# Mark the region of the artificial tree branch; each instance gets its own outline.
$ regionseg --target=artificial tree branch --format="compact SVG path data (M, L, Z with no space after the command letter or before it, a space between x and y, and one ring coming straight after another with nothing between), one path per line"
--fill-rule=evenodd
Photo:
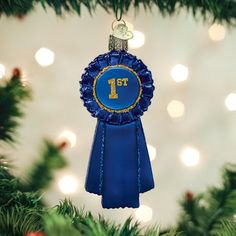
M181 203L182 207L182 213L179 219L178 226L178 231L182 231L184 236L188 236L192 235L197 236L212 236L219 235L232 236L236 235L236 224L234 221L234 217L236 213L236 165L231 164L224 167L222 177L223 181L222 186L212 187L205 192L201 194L195 195L189 192L185 196ZM224 232L222 229L224 226ZM225 232L231 232L227 234Z
M44 140L43 149L42 149L40 157L36 162L32 164L32 166L27 173L26 177L26 181L23 183L21 188L25 191L29 191L31 192L44 190L49 187L50 184L53 180L53 175L55 170L60 169L65 167L67 163L64 157L61 152L61 150L65 148L66 144L65 142L60 143L62 144L56 145L52 143L52 142L48 140Z
M132 8L138 9L142 6L148 11L154 11L154 7L159 9L159 12L164 16L173 14L178 13L180 9L186 9L191 12L196 18L201 14L204 20L221 22L230 25L235 25L236 21L236 1L234 0L162 0L78 0L10 0L0 0L0 15L3 14L9 16L15 16L20 17L28 14L34 10L37 5L41 4L45 10L48 9L53 9L57 15L61 15L65 12L75 13L81 16L81 8L86 8L92 15L96 10L99 5L108 12L114 14L114 17L118 15L117 12L125 14Z
M0 86L0 141L11 143L15 141L15 136L16 130L19 125L19 120L24 116L23 107L24 103L31 98L31 92L29 88L22 83L21 78L21 73L19 69L15 68L11 77L8 81L7 78Z

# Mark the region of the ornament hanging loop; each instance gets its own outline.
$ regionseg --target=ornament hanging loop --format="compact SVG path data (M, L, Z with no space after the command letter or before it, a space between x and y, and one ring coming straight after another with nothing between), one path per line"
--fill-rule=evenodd
M120 4L116 4L118 5L115 7L116 20L118 21L121 21L122 20L123 10L123 0L120 0Z
M113 32L117 24L122 24L126 26L126 23L122 18L119 22L117 19L113 21L112 24L112 28L111 26L112 30Z
M109 50L127 51L128 49L128 40L132 38L133 38L133 33L130 31L129 31L125 21L122 19L117 19L113 21L112 26L112 31L113 31L109 38L109 47L108 45Z

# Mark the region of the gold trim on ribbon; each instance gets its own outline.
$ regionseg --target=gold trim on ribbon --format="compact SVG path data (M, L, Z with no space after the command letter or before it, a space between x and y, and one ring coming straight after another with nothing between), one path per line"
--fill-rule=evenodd
M123 113L127 112L135 107L139 101L141 97L142 91L141 81L139 77L135 71L127 66L120 64L117 65L104 67L95 78L94 80L93 87L93 95L97 103L100 107L101 108L111 113L113 112L118 113ZM110 68L113 68L114 66L114 68L119 67L127 69L133 73L137 78L139 85L140 89L139 90L139 94L137 98L133 104L126 108L118 110L112 109L109 108L102 104L99 100L96 93L96 84L99 77L106 71Z

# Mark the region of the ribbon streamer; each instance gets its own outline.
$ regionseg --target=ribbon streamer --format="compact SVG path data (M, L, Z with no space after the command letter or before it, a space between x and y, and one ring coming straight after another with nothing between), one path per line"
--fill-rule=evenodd
M143 193L155 187L154 184L149 157L146 145L146 143L140 119L125 125L119 126L106 124L103 122L98 121L88 169L87 177L85 187L87 191L98 195L102 195L102 204L104 208L132 207L135 208L139 206L139 193Z
M98 118L87 174L85 186L86 191L102 196L102 207L107 208L131 207L135 208L139 207L139 194L150 190L155 187L146 142L140 117L150 104L154 89L151 73L140 59L124 51L113 51L100 55L91 62L82 76L81 87L81 92L84 103L88 110L93 116Z

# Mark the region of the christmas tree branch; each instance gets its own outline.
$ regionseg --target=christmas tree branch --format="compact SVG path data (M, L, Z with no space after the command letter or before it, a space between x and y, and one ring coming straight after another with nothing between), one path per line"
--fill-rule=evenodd
M42 151L41 157L31 169L28 175L28 182L24 183L10 173L10 166L6 157L0 157L0 236L10 235L12 236L25 235L26 232L42 230L43 224L43 216L46 210L41 200L41 195L40 191L49 186L50 183L53 179L53 170L64 167L66 163L64 158L61 153L61 150L67 145L64 142L57 146L45 139L44 148Z
M0 179L10 179L15 178L10 174L9 169L11 166L8 162L8 160L5 156L1 155L0 156Z
M219 188L212 188L209 193L209 199L213 199L217 200L217 203L211 204L212 207L215 212L209 220L208 231L213 231L215 232L219 224L222 224L222 221L226 221L230 222L233 218L236 213L236 165L229 165L224 169L223 174L223 186ZM236 224L234 228L236 229ZM235 230L235 234L236 236L236 232Z
M24 191L33 191L31 192L42 190L47 188L52 181L53 179L53 172L58 169L60 169L66 166L66 162L64 157L61 153L61 151L66 145L64 142L57 146L52 143L51 141L45 139L43 148L41 154L41 158L36 161L32 166L28 172L26 178L27 179L26 183L22 184L22 187Z
M11 143L16 140L14 137L16 129L19 125L19 119L23 117L24 114L22 110L23 105L26 100L30 99L31 95L29 88L25 86L21 81L21 74L19 69L14 69L12 77L8 80L4 81L4 83L0 87L0 141Z
M0 216L0 236L15 236L22 235L29 230L40 230L42 226L42 221L41 219L43 210L40 201L40 197L38 193L28 192L22 192L20 189L20 181L9 173L9 169L5 169L6 165L7 164L3 163L7 161L4 158L4 162L0 162Z
M223 219L225 220L221 220L217 223L219 224L216 224L214 228L211 232L211 236L223 236L221 235L228 236L232 236L236 235L236 225L234 221L233 220ZM223 228L224 230L224 231L222 230Z
M223 171L223 183L221 187L212 187L205 193L195 196L191 193L187 193L184 199L181 204L183 209L183 214L181 215L181 219L178 224L178 230L185 232L182 234L188 236L193 234L197 236L205 235L203 236L212 235L224 235L228 236L232 235L236 235L236 225L233 221L234 216L236 213L236 165L230 165L226 166ZM234 232L234 234L223 234L223 232Z
M70 220L70 224L73 225L73 229L77 230L73 235L80 235L103 236L109 235L114 236L128 235L141 236L156 236L160 235L165 236L175 236L180 235L174 231L164 234L160 234L158 227L152 227L145 230L141 228L138 222L133 222L131 217L126 220L123 225L117 225L110 221L106 220L100 215L98 217L94 217L90 212L84 212L83 210L79 210L68 200L63 200L56 208L56 214L64 217L67 221ZM55 225L51 225L51 229L55 229ZM58 219L59 220L63 219L60 216ZM69 229L72 230L72 228Z
M27 14L34 10L34 9L38 4L42 5L44 9L50 8L54 10L57 15L61 15L65 12L69 12L76 13L81 16L81 8L86 8L91 14L96 11L97 6L101 7L110 13L112 12L119 17L120 13L127 13L131 8L139 9L141 5L147 10L152 11L153 7L157 7L163 16L167 15L171 15L177 12L181 9L186 9L192 12L194 16L202 15L204 20L223 22L231 25L235 24L236 20L236 2L233 0L207 0L202 1L194 0L137 0L134 1L130 0L116 0L118 1L110 0L52 0L11 0L7 1L3 0L0 0L0 15L4 14L8 16L22 16Z
M205 193L195 196L191 193L187 193L182 204L184 209L178 225L179 234L174 231L163 234L155 227L144 230L137 222L133 222L129 217L124 224L118 225L106 220L101 216L95 217L89 212L85 212L76 208L69 200L65 200L59 203L59 205L51 209L47 208L41 204L40 195L34 192L25 192L21 190L19 179L5 173L10 169L0 168L0 176L4 176L0 180L0 220L1 236L12 235L10 236L27 235L26 233L40 231L40 235L58 236L68 234L72 236L88 235L95 236L103 236L107 235L116 236L126 235L143 236L159 236L157 235L174 236L178 235L187 236L236 236L236 226L233 217L236 211L235 196L234 194L236 186L236 169L235 165L229 165L224 169L223 180L223 185L220 187L214 187ZM0 167L6 167L5 159L0 163Z

